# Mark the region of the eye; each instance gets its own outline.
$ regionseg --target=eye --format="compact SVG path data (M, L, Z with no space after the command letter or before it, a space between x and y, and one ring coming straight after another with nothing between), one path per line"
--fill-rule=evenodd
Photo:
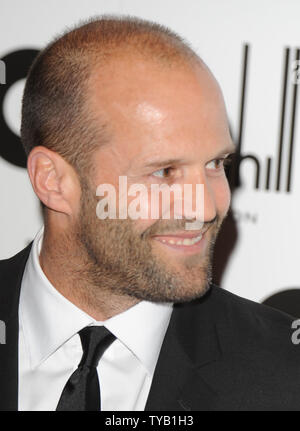
M207 169L212 170L219 171L224 169L224 167L230 164L232 160L230 156L229 154L229 156L221 158L215 159L209 162L206 166Z
M163 168L152 173L153 176L163 178L168 178L170 175L171 170L172 172L172 168L170 167L166 167L168 168Z
M219 158L221 159L215 159L209 162L206 166L207 169L212 170L219 170L223 168L224 166L224 158Z

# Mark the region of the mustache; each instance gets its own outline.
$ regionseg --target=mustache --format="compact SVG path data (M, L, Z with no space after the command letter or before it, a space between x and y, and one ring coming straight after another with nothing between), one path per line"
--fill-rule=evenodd
M171 234L177 231L183 231L192 232L186 229L186 223L190 223L195 221L196 219L193 220L189 219L183 219L181 220L159 220L151 226L145 230L142 234L142 238L148 238L149 236L167 234ZM213 219L209 221L203 222L200 224L202 225L201 230L207 230L213 226L217 227L220 225L221 221L220 217L217 214Z

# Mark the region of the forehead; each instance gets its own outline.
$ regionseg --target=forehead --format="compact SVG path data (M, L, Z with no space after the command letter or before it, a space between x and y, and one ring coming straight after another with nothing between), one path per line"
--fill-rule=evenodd
M180 157L182 155L194 157L196 152L219 151L224 144L228 146L229 134L226 112L222 95L218 85L214 78L205 66L199 65L184 64L162 65L155 62L133 59L119 59L105 67L94 71L90 84L89 104L95 116L99 118L99 123L105 121L111 129L112 139L106 150L128 161L134 157L138 161L156 155Z

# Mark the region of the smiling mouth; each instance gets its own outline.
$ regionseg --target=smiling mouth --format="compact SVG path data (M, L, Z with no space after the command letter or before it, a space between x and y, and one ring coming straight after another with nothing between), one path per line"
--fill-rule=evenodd
M170 234L172 233L161 235L156 235L151 238L171 248L183 251L198 251L202 249L204 245L205 234L207 230L199 232L187 232Z
M160 237L154 238L164 243L166 243L172 245L180 245L189 246L193 245L197 243L202 239L203 235L201 234L193 238L179 238L175 236L168 237L162 238L164 237Z

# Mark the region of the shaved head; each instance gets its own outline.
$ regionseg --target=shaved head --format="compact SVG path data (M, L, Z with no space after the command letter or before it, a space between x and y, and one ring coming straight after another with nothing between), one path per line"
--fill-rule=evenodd
M164 26L136 18L104 16L81 24L61 35L48 45L38 56L30 70L23 97L21 137L27 156L35 146L42 145L58 153L75 168L81 178L91 169L92 154L102 145L110 141L111 137L110 125L106 123L104 111L102 121L95 119L89 105L89 96L92 91L92 78L94 70L98 70L98 79L112 61L118 68L118 61L122 62L128 58L149 61L168 67L176 67L187 64L201 64L200 59L182 38Z

